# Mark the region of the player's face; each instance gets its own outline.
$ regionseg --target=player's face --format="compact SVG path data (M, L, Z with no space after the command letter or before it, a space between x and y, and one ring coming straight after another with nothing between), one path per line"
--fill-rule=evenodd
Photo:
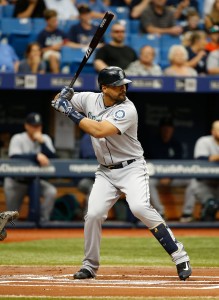
M126 97L126 89L127 91L126 85L121 85L123 86L103 86L104 100L106 106L108 102L109 105L112 105L116 103L117 102L125 101Z
M25 124L25 128L28 134L32 139L34 135L36 132L42 132L42 125L38 125L34 126L29 124Z

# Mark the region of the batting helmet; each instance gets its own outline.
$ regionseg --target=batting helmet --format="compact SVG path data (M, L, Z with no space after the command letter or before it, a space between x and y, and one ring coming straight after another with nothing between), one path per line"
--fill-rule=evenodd
M131 80L127 79L126 80L125 72L119 67L113 66L109 66L111 67L107 67L101 70L98 77L98 81L100 89L102 85L119 86L127 84L132 82Z

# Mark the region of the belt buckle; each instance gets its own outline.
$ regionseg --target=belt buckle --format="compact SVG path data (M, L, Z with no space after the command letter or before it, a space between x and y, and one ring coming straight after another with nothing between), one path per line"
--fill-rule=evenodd
M115 167L112 165L107 166L108 169L113 169Z

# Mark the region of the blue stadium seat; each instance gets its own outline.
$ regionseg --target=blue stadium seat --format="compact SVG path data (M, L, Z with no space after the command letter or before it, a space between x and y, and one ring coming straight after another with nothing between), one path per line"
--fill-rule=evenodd
M46 22L44 18L32 18L32 32L38 35L40 31L42 31L46 26Z
M21 60L24 56L24 52L29 41L31 35L32 27L32 22L30 18L21 19L15 18L2 18L1 21L2 38L7 38L8 42L15 50Z
M133 34L140 33L140 21L139 19L133 20L135 19L131 20L130 21L130 26L129 31L130 29L130 34Z
M82 49L78 48L72 48L65 46L63 46L61 50L61 69L62 69L67 66L69 69L71 73L75 73L85 54L85 53ZM95 73L95 71L93 67L93 62L95 54L96 53L93 53L84 67L83 70L84 73Z
M25 53L27 46L30 42L36 41L36 34L32 33L29 35L23 35L15 34L11 34L8 39L8 43L14 48L19 58L22 59L25 57Z
M146 45L148 45L152 46L155 50L156 53L155 62L158 63L160 62L160 39L158 36L151 34L130 34L130 45L136 52L138 55L141 48L142 47Z
M14 34L28 35L31 33L32 29L32 22L30 18L21 18L23 19L15 18L2 18L1 23L2 35L9 35L13 33Z
M2 6L2 16L3 18L7 17L5 18L9 18L13 17L14 9L15 5L14 7L14 4L10 4Z
M130 12L128 7L126 6L110 6L109 5L108 10L115 14L115 16L117 20L124 19L129 19L129 12Z
M204 3L203 2L205 1L201 0L198 0L198 5L200 18L203 19L204 17Z
M181 44L181 40L180 36L174 36L166 34L162 35L161 34L160 41L160 64L163 69L169 66L169 65L168 55L169 49L172 45Z
M78 24L79 21L74 19L75 20L68 19L70 20L59 20L59 29L60 29L66 33L67 35L71 27L72 26L76 24Z

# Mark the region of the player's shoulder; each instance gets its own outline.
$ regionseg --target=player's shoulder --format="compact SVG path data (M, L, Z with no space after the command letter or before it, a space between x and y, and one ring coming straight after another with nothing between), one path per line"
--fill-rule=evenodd
M204 143L211 143L213 141L213 137L210 135L205 135L207 136L202 136L197 139L197 144Z
M26 137L27 135L28 134L24 131L24 132L16 133L10 138L12 139L21 139Z
M114 108L114 112L113 110L114 116L121 118L126 117L124 116L129 116L130 118L134 118L135 120L137 113L137 111L132 101L130 101L127 97L126 100L119 104L115 107Z
M133 102L127 97L126 96L126 100L121 103L120 105L134 111L136 111L136 108Z
M17 133L12 136L10 140L10 144L11 144L15 145L26 141L27 137L27 133L25 132L20 132L22 133Z

